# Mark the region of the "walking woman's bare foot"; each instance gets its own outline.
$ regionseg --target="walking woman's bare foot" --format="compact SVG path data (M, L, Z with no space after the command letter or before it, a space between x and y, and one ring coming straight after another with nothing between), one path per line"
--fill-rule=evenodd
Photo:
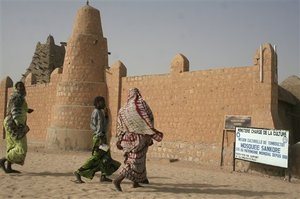
M75 175L76 179L76 180L72 182L79 183L79 184L82 183L86 183L83 181L82 180L80 175L76 170L73 174Z
M141 185L137 182L133 182L132 188L133 186L133 188L144 187Z
M4 158L0 159L0 168L2 168L3 169L6 174L7 172L7 171L5 167L5 164L6 160L7 159Z
M112 182L117 192L122 192L122 188L121 187L120 182L116 181L118 180L113 180Z

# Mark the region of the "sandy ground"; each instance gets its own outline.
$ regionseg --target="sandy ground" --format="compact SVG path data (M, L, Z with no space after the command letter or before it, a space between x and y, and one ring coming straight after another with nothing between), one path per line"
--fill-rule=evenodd
M83 179L87 182L83 184L76 184L71 181L75 179L72 173L89 157L90 152L75 152L49 151L40 146L35 146L31 145L29 148L25 165L21 166L17 165L13 167L23 172L19 174L5 174L3 170L0 170L0 198L106 198L136 198L140 199L161 198L167 199L182 198L251 198L294 199L300 199L300 180L293 178L291 182L284 181L282 177L272 177L259 174L251 174L235 172L231 172L230 169L210 168L204 168L199 165L193 163L180 161L172 162L166 159L161 159L149 158L147 161L147 168L150 184L140 188L132 188L130 181L124 180L122 184L123 192L116 192L112 183L99 183L99 174L92 180ZM0 157L4 156L5 152L5 143L0 140ZM113 158L122 162L123 159L120 153L117 154L113 153ZM114 178L117 174L113 174L110 178Z

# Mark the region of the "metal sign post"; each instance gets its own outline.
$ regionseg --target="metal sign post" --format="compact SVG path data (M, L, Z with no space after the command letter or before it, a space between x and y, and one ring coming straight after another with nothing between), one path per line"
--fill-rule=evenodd
M251 118L250 116L236 115L226 115L224 119L224 126L222 138L221 155L220 166L223 166L224 162L224 143L225 135L227 135L228 131L231 132L235 133L235 128L238 126L242 126L247 127L251 126Z

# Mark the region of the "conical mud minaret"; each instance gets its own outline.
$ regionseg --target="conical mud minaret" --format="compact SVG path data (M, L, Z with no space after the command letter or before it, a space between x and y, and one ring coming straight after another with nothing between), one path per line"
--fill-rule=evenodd
M78 10L75 21L72 34L67 44L62 76L61 81L58 83L56 93L56 101L52 111L51 124L47 131L46 143L48 148L70 149L86 149L91 147L91 133L89 125L91 112L93 108L93 100L95 96L100 95L106 97L106 85L104 75L105 68L108 66L108 59L107 40L103 36L100 17L100 11L88 5L85 5Z

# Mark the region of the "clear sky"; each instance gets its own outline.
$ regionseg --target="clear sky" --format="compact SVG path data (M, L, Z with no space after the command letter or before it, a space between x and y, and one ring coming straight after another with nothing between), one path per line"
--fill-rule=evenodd
M256 50L262 43L270 43L277 46L279 83L291 75L296 75L300 78L300 0L89 0L90 5L100 10L103 32L108 41L108 50L112 53L109 57L109 66L118 60L122 61L127 68L127 76L170 73L170 63L176 54L181 53L189 59L191 71L218 68L253 65L253 58ZM0 0L0 80L8 76L17 82L29 66L33 56L37 42L45 43L49 33L53 36L58 46L62 41L67 42L71 34L76 12L81 6L85 5L86 0Z

